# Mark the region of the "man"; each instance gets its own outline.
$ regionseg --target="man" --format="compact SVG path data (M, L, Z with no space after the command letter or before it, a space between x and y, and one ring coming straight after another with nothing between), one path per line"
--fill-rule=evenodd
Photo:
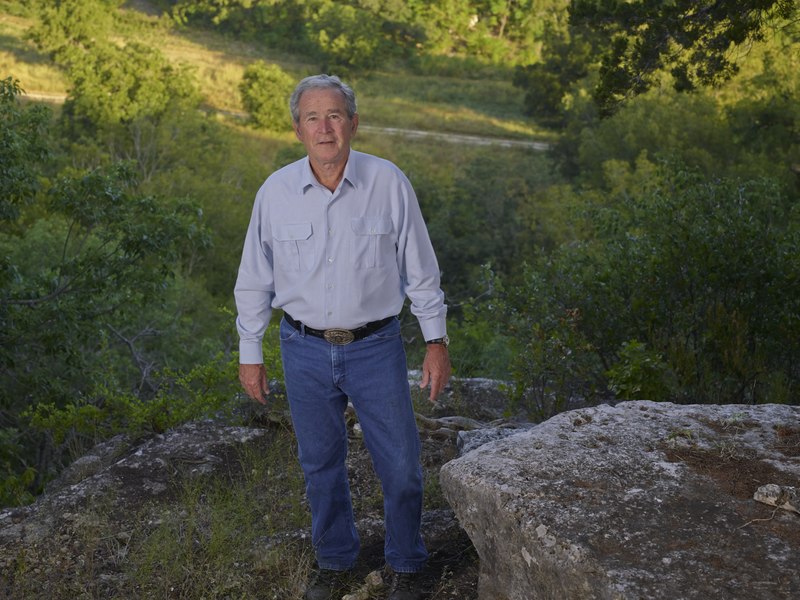
M306 589L306 600L331 599L356 561L359 550L346 468L347 436L344 415L348 400L354 405L384 496L386 561L394 573L389 600L420 599L418 576L426 564L427 553L420 534L422 483L419 440L408 384L406 358L397 317L407 296L427 343L420 387L430 387L430 401L434 401L450 377L445 319L446 311L436 258L411 183L393 163L350 149L358 127L355 94L335 76L319 75L301 80L289 100L295 135L304 145L308 156L273 173L257 192L235 289L240 339L240 381L249 396L265 404L269 381L262 361L261 342L273 308L284 310L280 333L285 383L312 515L312 539L319 568Z

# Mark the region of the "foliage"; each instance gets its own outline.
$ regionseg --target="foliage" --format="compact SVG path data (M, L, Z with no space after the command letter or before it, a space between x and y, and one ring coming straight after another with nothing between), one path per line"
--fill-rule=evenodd
M509 368L513 381L513 408L524 411L535 421L544 420L565 409L569 402L576 399L591 400L595 398L598 386L597 375L599 368L594 348L582 330L582 315L579 309L564 306L559 295L561 290L554 290L558 267L540 254L535 268L527 264L523 265L523 278L515 285L506 286L499 276L494 281L495 300L491 307L496 319L502 318L512 342L513 353Z
M524 169L516 168L520 163L504 154L487 155L482 153L459 168L451 182L428 181L419 177L415 184L435 247L447 249L439 255L439 266L443 273L448 297L459 301L475 292L475 282L480 280L482 265L491 262L496 269L504 273L512 273L518 264L519 256L525 255L531 246L541 242L525 225L520 212L528 196L550 183L546 158L521 151L519 159L526 164Z
M188 205L158 202L153 198L132 195L130 174L122 165L109 169L63 176L49 189L48 214L21 233L0 233L0 244L12 274L0 298L0 354L2 390L0 404L8 428L20 430L19 408L38 403L63 406L90 393L97 385L116 385L115 370L102 364L110 358L105 335L134 320L139 309L161 299L176 268L180 265L184 244L205 244L205 235L197 220L197 212ZM23 437L33 443L29 432Z
M129 123L137 119L162 115L173 103L180 106L191 107L197 104L198 98L194 84L186 71L172 66L158 51L133 41L122 48L112 45L98 45L79 60L68 63L70 75L74 83L70 98L65 110L75 118L86 119L96 125L120 123Z
M594 233L583 242L563 245L549 257L541 257L532 266L522 287L505 293L499 311L516 316L514 330L526 345L518 360L517 385L535 389L552 384L554 373L578 375L555 386L564 395L572 392L572 381L595 382L598 390L607 385L606 377L624 394L638 392L679 401L749 403L779 401L798 384L798 294L797 263L800 252L800 216L793 201L771 181L704 180L698 173L663 166L659 171L631 179L617 191L614 204L588 202L584 227ZM537 357L545 343L544 358L562 357L558 370L551 370Z
M619 353L619 361L606 373L609 383L609 388L618 399L633 400L645 399L655 401L661 401L669 398L670 390L675 388L675 381L669 381L671 373L668 366L661 355L653 351L647 349L643 343L633 340L622 344Z
M459 318L451 318L448 324L448 334L452 341L449 347L449 353L454 374L459 377L484 377L505 380L510 376L509 367L512 357L512 344L505 334L504 326L494 322L479 299L470 299L470 301L459 307L450 307L455 314L461 313Z
M49 152L45 133L50 114L45 107L39 106L24 111L16 101L16 96L22 93L18 80L9 77L0 81L0 162L3 166L3 174L0 178L0 223L12 221L18 219L20 207L33 200L39 184L36 168L46 157ZM0 280L5 284L5 263L0 261Z
M601 2L594 0L574 0L570 6L570 22L574 25L584 25L605 33L608 39L600 70L600 80L595 91L596 101L606 115L612 113L623 99L646 91L657 78L660 70L671 72L676 90L685 90L716 83L729 77L736 72L736 61L731 50L763 38L769 33L772 22L791 19L798 7L794 0L751 0L736 2L677 0L666 2L655 0L612 0Z
M185 372L178 372L167 368L154 376L159 385L153 397L149 398L130 393L123 393L101 385L84 397L60 406L53 402L40 402L22 414L34 429L50 438L54 446L68 450L72 455L98 441L119 433L126 433L134 438L147 433L161 433L184 422L213 415L228 407L238 388L237 379L238 357L225 356L221 353L208 361Z
M518 64L536 62L545 28L561 28L566 18L566 0L518 0L513 2L490 0L437 0L432 2L419 0L405 2L398 0L308 0L304 2L291 2L287 0L205 0L201 1L175 0L166 3L174 19L181 24L201 24L233 32L238 36L264 41L271 46L310 54L322 61L326 68L364 69L379 66L389 59L414 60L422 56L469 56L498 65L506 63Z
M110 40L114 22L112 8L120 4L117 0L63 0L54 5L44 4L41 10L41 22L31 35L42 50L49 52L55 61L66 69L73 84L65 111L75 119L83 119L95 125L126 123L145 117L158 117L174 104L186 107L195 106L199 98L192 79L186 71L169 63L158 50L137 42L130 42L122 48Z
M517 67L514 74L514 85L525 90L524 113L534 117L542 124L553 127L562 126L565 122L567 112L571 104L569 97L575 93L576 83L588 77L592 66L594 49L584 34L574 30L569 38L553 35L544 48L541 62Z
M632 167L643 157L652 161L669 159L691 165L707 176L739 173L745 160L732 132L720 114L718 103L711 97L700 95L682 95L668 90L661 93L645 94L621 108L618 113L599 122L596 126L584 128L579 135L577 148L573 148L573 157L581 174L580 180L598 189L607 189L608 183L615 175L610 170L618 169L619 165L613 161Z
M276 65L269 65L263 61L258 61L248 66L238 89L242 96L242 103L253 121L260 127L275 131L284 131L291 130L291 121L289 117L289 99L295 85L295 80Z
M45 51L54 55L58 62L67 63L78 60L100 40L105 40L113 30L114 9L122 4L122 0L59 0L55 2L37 2L41 20L37 28L30 34L33 40Z

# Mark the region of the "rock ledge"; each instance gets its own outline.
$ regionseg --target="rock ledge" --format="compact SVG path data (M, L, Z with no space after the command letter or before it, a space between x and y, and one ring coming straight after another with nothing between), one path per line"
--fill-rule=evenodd
M480 598L496 600L559 599L787 599L800 597L800 519L798 515L756 502L752 496L762 485L797 486L800 481L800 407L777 405L679 405L641 401L569 411L513 436L486 444L446 464L440 473L444 492L481 557Z

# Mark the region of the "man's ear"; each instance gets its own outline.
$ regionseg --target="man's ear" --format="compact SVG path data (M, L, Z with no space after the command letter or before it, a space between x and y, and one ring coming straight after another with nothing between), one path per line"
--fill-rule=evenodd
M356 134L359 122L359 117L357 112L356 114L354 114L351 120L352 121L351 125L352 129L352 136L355 136Z

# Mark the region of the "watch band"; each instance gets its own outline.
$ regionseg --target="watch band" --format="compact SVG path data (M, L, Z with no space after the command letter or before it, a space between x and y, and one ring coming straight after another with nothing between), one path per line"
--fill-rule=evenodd
M450 346L449 345L449 337L447 336L443 336L445 337L432 339L426 341L426 344L435 344L442 345L446 347Z

